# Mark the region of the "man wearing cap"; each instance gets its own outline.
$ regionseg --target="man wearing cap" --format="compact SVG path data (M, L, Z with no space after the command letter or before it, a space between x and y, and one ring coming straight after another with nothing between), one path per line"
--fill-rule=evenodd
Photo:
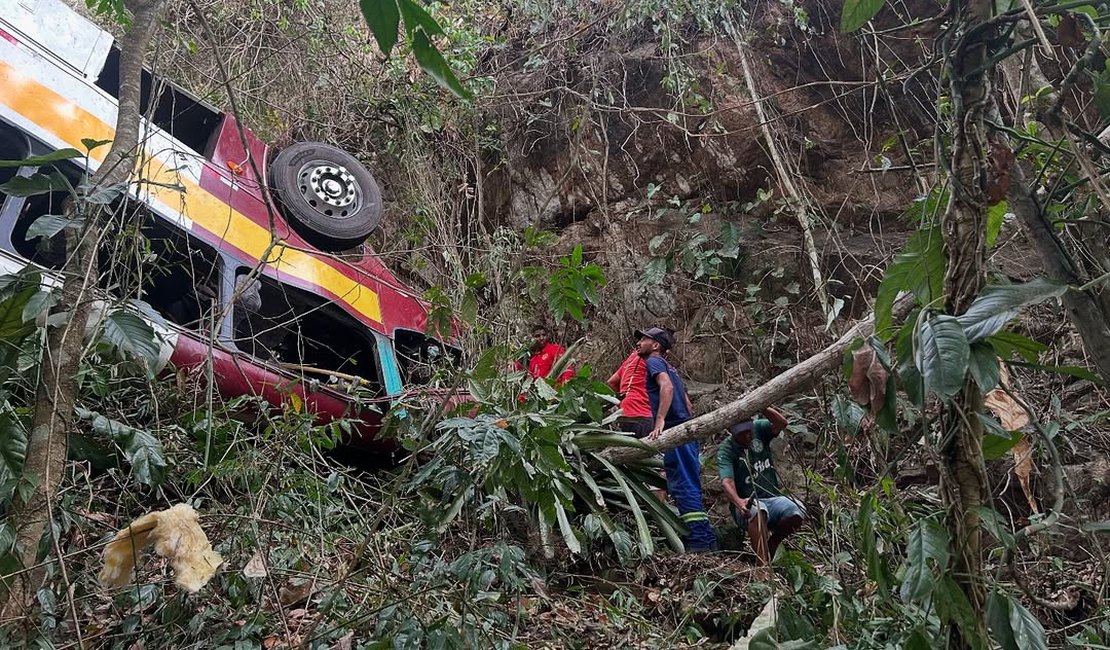
M692 407L683 382L674 368L662 357L662 353L673 348L673 339L667 331L657 327L637 331L637 355L645 360L646 389L654 420L648 439L655 439L665 430L690 419ZM701 468L697 441L691 441L664 453L664 464L668 489L690 534L684 541L687 551L697 552L715 550L716 538L703 507L701 485Z
M804 508L796 501L781 494L774 466L770 442L786 428L787 420L781 412L769 406L760 417L743 421L729 427L730 437L720 447L717 455L718 467L723 489L730 502L730 509L737 524L747 530L753 549L763 565L768 565L782 541L801 527L806 515Z

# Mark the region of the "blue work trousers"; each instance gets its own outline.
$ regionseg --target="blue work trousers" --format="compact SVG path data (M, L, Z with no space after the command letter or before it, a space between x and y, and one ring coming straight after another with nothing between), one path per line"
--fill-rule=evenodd
M701 483L701 470L698 442L692 441L664 453L664 462L668 491L678 508L681 517L689 530L689 535L683 540L688 551L712 550L716 548L716 537L703 506Z

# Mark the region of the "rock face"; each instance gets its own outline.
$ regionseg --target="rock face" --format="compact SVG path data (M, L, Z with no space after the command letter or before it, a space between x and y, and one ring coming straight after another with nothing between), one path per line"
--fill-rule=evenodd
M545 50L546 64L529 70L523 63L497 78L496 95L514 98L491 108L487 117L498 122L502 155L486 161L484 217L490 223L546 228L560 234L559 254L581 243L588 258L602 267L610 282L590 329L608 340L590 350L600 363L619 347L612 335L652 322L679 330L676 359L689 376L710 383L742 377L753 366L765 370L787 362L802 322L822 330L825 315L814 312L811 273L803 256L793 197L785 196L780 176L790 175L816 219L814 232L827 292L843 301L842 315L863 316L887 254L902 241L907 226L896 219L920 192L904 152L932 135L930 114L905 110L878 93L854 39L840 35L831 20L840 9L824 2L793 6L773 2L753 10L748 54L757 88L744 84L737 43L721 25L691 27L680 52L667 49L658 35L643 29L618 37L602 24L575 37L574 46ZM789 169L777 170L768 155L753 101L762 101L778 147L789 160ZM739 233L735 258L719 255L728 248L727 232ZM904 96L923 89L914 84L890 92ZM519 51L509 50L506 60L520 60Z

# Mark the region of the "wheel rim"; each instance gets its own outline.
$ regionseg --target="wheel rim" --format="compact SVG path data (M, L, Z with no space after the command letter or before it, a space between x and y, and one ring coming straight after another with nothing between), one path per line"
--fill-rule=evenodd
M344 166L324 160L313 160L301 166L297 174L299 189L306 203L317 212L330 218L341 219L347 218L361 209L363 199L361 190L355 178Z

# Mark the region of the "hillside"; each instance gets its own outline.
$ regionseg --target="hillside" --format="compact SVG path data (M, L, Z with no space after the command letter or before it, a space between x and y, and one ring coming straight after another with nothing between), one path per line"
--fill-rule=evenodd
M454 330L461 364L435 366L412 392L410 368L394 369L401 392L344 328L325 335L350 365L319 368L297 356L298 378L277 401L222 394L214 353L232 330L241 351L281 365L284 341L271 345L261 324L243 344L237 304L201 327L210 359L157 372L132 333L78 343L74 398L50 400L50 413L63 414L69 456L43 511L47 525L33 565L21 564L17 535L40 478L27 468L58 329L68 330L65 299L37 298L39 276L6 281L0 474L0 575L6 588L38 576L21 610L9 603L0 633L4 647L453 648L715 647L762 648L1077 648L1110 645L1106 526L1110 513L1110 394L1105 385L1110 297L1104 184L1110 74L1099 29L1108 7L1033 4L1040 19L1031 24L1021 10L893 1L845 31L842 12L869 3L786 0L751 4L656 0L541 3L521 0L421 4L444 33L430 38L473 98L459 98L437 83L417 42L433 30L429 23L409 32L403 0L400 39L387 58L356 3L333 0L293 3L154 0L161 13L145 58L150 69L236 119L274 149L317 140L347 150L377 178L384 211L366 246L326 254L332 269L375 268L426 314L428 336ZM674 331L669 361L684 379L696 417L682 434L699 441L704 508L721 544L713 553L682 553L680 504L650 491L667 485L653 459L630 460L608 434L615 397L605 383L649 325ZM716 453L728 436L717 423L746 396L774 393L790 425L770 446L782 489L805 508L805 523L782 546L768 573L732 516ZM110 536L144 514L188 503L222 562L196 594L182 585L180 563L141 556L136 582L111 590L98 575ZM138 221L107 221L85 194L98 233L100 286L138 300L151 280L121 272L128 260L178 259L153 250ZM517 367L538 324L570 351L573 380L535 382ZM322 423L303 387L352 391L358 408ZM348 445L371 410L396 445L387 453ZM291 333L345 297L314 291L321 303L300 316L256 311ZM790 390L775 387L824 351L834 361ZM119 37L134 30L104 12L109 3L77 8ZM253 275L239 270L221 285L248 296ZM840 341L878 312L879 332ZM651 451L670 451L682 441L665 433ZM388 331L365 346L401 345ZM394 3L364 0L366 14Z

